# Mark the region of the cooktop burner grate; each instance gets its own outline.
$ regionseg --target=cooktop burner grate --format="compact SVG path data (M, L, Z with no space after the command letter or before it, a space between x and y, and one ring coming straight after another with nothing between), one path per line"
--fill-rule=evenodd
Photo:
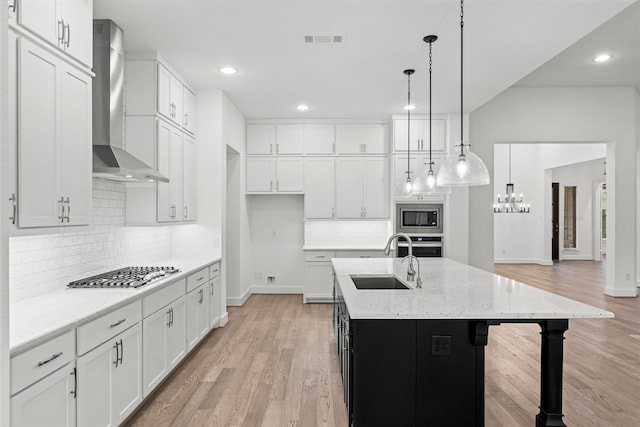
M172 267L162 267L154 266L150 267L132 266L112 271L70 282L67 286L71 288L109 288L113 289L136 288L150 283L155 280L162 278L180 271L179 269Z

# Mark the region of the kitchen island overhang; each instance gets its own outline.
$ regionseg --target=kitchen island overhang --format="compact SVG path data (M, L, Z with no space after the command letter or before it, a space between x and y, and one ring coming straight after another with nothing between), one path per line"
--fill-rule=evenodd
M540 411L536 416L536 426L562 426L562 376L564 332L568 329L569 318L613 318L613 313L445 258L421 258L419 262L423 284L421 289L417 289L414 282L405 281L407 264L398 259L381 258L377 259L332 259L335 275L334 328L337 340L346 333L347 350L338 342L339 357L349 356L350 369L343 369L343 380L349 383L345 398L354 425L383 425L383 412L369 418L363 412L363 406L374 407L382 401L365 402L357 388L362 384L371 389L366 377L384 368L384 358L401 357L416 366L406 373L406 381L415 376L413 425L484 425L484 348L487 344L489 326L505 323L537 323L541 328L541 378ZM351 275L384 276L394 275L410 289L370 290L356 289ZM410 358L398 349L383 349L367 345L363 337L372 336L371 325L381 337L395 338L404 334L404 330L413 328L405 343L417 352ZM385 356L378 367L371 355L364 357L363 347L373 353L382 352ZM392 390L402 387L400 375L384 388ZM380 393L363 392L368 399L381 400ZM468 396L466 403L459 404L461 394ZM366 365L359 367L358 357L366 359ZM411 334L415 334L416 343L409 343Z

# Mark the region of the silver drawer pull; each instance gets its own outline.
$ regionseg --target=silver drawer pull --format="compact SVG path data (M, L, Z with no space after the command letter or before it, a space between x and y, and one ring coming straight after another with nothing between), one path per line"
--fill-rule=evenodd
M327 257L323 255L316 255L315 258L323 259Z
M115 323L110 325L111 328L113 328L121 324L126 321L126 318L124 318Z
M197 281L201 281L204 280L204 276L201 276L197 278Z
M64 352L60 352L53 355L48 359L40 362L38 362L37 366L39 367L45 365L61 356L63 353Z

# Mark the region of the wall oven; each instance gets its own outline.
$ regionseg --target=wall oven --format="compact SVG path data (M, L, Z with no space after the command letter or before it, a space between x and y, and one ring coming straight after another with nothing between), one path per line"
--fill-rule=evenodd
M443 247L442 236L410 236L412 243L412 252L415 257L443 257ZM408 243L402 239L398 239L397 244L396 257L404 257L408 255Z
M396 205L396 232L410 234L443 234L442 222L443 212L443 204L399 204Z

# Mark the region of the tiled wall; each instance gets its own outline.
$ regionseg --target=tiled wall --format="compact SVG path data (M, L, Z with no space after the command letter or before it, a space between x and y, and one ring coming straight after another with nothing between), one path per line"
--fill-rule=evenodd
M379 221L309 221L305 222L305 231L304 240L305 246L329 246L333 247L355 245L362 247L384 247L391 232L390 222L385 220Z
M171 227L125 227L125 184L101 179L93 179L93 220L91 226L62 228L59 233L9 238L10 284L10 301L16 301L59 289L64 289L68 282L108 270L128 265L144 265L171 258Z

